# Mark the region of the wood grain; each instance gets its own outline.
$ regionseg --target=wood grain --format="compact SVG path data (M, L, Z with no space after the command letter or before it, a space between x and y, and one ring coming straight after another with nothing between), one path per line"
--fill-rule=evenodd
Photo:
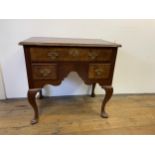
M121 45L119 44L114 43L102 40L103 39L90 39L68 38L60 38L44 37L34 37L30 38L26 40L20 42L19 44L22 45L44 46L73 46L74 48L74 46L78 47L76 46L83 47L88 47L86 46L91 47L89 46L94 47L121 47Z
M53 62L58 61L56 62L63 61L72 61L70 62L79 61L100 61L105 62L109 61L110 62L112 58L114 52L114 48L95 48L89 47L85 48L75 47L77 48L69 47L54 47L38 46L32 46L34 47L30 47L30 55L32 62Z
M87 135L97 134L102 135L107 134L111 135L120 134L128 134L132 135L139 134L155 135L155 95L120 95L114 96L109 102L106 109L110 115L109 119L103 119L100 117L98 117L101 104L104 96L96 96L96 98L92 98L88 96L64 97L54 97L49 99L47 98L40 100L36 100L39 107L40 117L40 123L34 126L30 125L29 121L33 113L32 109L28 103L27 99L17 100L12 100L0 101L0 134L25 134L44 134L42 135L51 134L57 134L61 135L72 134L89 134Z
M111 68L111 64L105 63L106 64L102 63L90 63L89 66L89 71L88 75L89 79L105 79L109 78Z
M52 63L48 64L41 64L37 63L35 64L36 63L32 64L33 79L35 80L46 79L44 80L49 79L57 79L57 71L56 73L57 69L57 64Z
M115 63L117 52L118 47L121 47L121 45L105 41L98 39L78 39L60 38L56 38L34 37L29 39L28 39L19 43L21 45L23 45L24 49L26 64L29 87L28 96L29 101L35 103L29 103L36 106L32 106L35 107L34 111L37 111L37 106L35 102L34 89L38 88L41 90L44 86L48 84L55 85L60 85L63 80L70 72L74 71L78 73L78 74L87 85L94 85L95 82L102 86L106 86L107 88L112 87L112 81L114 70ZM101 116L107 118L108 116L104 109L107 102L111 97L112 93L106 90L105 100L103 100ZM94 97L94 94L90 95ZM40 117L37 113L38 118Z

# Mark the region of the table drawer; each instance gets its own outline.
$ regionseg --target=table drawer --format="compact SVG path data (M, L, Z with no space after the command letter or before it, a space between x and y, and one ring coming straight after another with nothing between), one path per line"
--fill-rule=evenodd
M66 61L111 61L113 54L112 48L82 48L64 47L31 47L30 50L31 60L34 62L41 62Z
M111 64L107 63L103 64L104 63L91 63L93 64L89 64L88 78L91 79L105 79L109 78L111 69Z
M34 80L37 80L50 79L54 80L57 79L57 64L42 64L38 63L40 64L32 64L32 75Z

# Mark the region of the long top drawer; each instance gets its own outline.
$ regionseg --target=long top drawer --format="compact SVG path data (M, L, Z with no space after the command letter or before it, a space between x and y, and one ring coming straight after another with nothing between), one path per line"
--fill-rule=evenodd
M31 47L30 50L31 61L36 62L42 62L59 61L111 61L113 54L113 49L111 48L83 48L65 47Z

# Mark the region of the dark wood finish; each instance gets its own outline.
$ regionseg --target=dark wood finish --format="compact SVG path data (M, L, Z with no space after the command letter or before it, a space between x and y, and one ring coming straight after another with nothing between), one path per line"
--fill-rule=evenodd
M111 61L111 58L113 53L113 49L111 48L107 48L105 47L103 51L103 48L97 48L91 47L93 48L84 47L86 48L80 47L49 47L39 46L37 47L31 47L30 50L30 54L32 62L48 62L71 61L102 61L108 62L106 61Z
M40 89L30 89L28 92L28 98L29 102L31 105L34 111L34 117L31 121L31 124L35 124L38 123L39 119L39 115L38 108L36 102L36 98L35 98L37 93L41 91Z
M102 86L102 87L105 91L105 95L104 99L102 103L101 110L101 117L106 118L108 118L108 114L105 110L105 106L106 104L110 99L113 93L113 87L111 86Z
M42 88L39 93L39 98L41 99L45 98L44 97L42 93Z
M32 75L34 80L50 79L57 79L57 71L56 73L57 69L57 64L43 64L37 63L39 64L35 63L37 64L32 64Z
M99 63L91 63L93 64L89 64L89 69L88 78L91 79L105 79L109 78L110 74L110 72L111 64L107 63L109 64Z
M105 98L102 105L101 112L101 116L105 118L107 115L105 111L105 106L108 101L112 95L112 81L115 63L117 52L117 48L122 46L121 45L101 40L87 39L69 39L47 38L31 38L25 41L19 43L24 46L24 50L26 63L29 86L28 99L34 110L35 114L34 120L32 122L33 124L38 122L38 111L37 106L35 100L35 96L37 92L40 92L40 98L43 98L42 94L41 89L44 85L48 84L55 85L59 85L68 74L72 71L76 71L85 83L89 85L93 85L92 92L91 96L95 96L94 92L96 83L100 84L104 88L106 92Z
M41 46L64 46L62 47L66 46L69 47L67 46L75 47L73 46L78 47L121 47L121 45L119 44L114 43L102 40L103 39L81 39L81 38L79 39L75 38L77 39L71 38L60 38L38 37L34 37L30 38L19 43L20 45L24 45Z
M91 97L95 97L95 91L96 83L93 83L92 86L92 90Z

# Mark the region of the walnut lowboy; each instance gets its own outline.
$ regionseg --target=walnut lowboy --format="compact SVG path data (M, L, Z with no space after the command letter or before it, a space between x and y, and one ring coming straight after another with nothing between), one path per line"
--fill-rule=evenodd
M42 97L42 89L44 85L49 84L53 85L57 85L61 84L62 80L72 71L76 71L85 83L92 86L92 91L91 96L94 97L95 95L94 91L96 83L100 84L100 85L105 91L105 96L101 108L101 117L105 118L109 117L105 110L105 106L111 97L113 93L112 81L115 63L117 52L118 47L121 47L121 45L100 40L94 39L79 39L45 38L40 38L34 37L21 42L19 44L24 46L24 50L27 70L28 80L29 84L28 99L30 103L34 110L34 117L31 123L33 124L37 123L39 119L39 115L38 108L36 102L35 97L38 92L40 93L40 97Z

